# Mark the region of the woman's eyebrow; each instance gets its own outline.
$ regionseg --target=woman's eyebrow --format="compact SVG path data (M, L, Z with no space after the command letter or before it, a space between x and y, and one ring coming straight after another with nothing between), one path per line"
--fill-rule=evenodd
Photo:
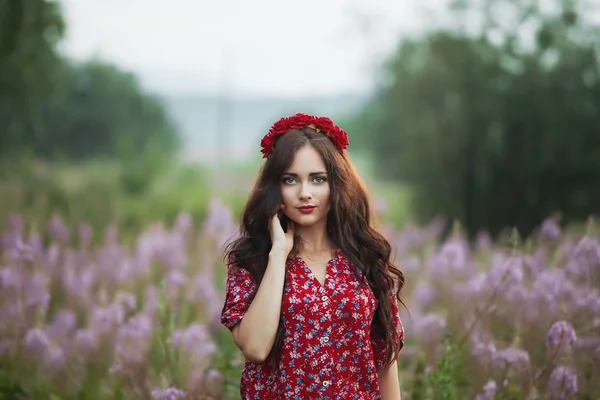
M327 173L324 171L319 171L315 172L311 172L308 176L323 175ZM285 172L284 175L296 177L298 176L298 174L290 172Z

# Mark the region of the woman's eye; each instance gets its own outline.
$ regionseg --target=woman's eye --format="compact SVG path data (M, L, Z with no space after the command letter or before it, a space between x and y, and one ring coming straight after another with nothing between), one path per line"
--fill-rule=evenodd
M287 177L283 178L283 183L286 184L293 184L297 182L296 178L290 177ZM322 176L318 176L313 178L313 182L319 183L323 183L327 181L326 177Z

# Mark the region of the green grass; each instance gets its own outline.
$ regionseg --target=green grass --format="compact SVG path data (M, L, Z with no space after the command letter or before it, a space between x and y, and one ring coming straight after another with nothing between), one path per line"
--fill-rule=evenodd
M154 221L160 220L170 224L181 211L190 213L198 224L203 220L211 198L218 198L233 210L237 219L263 161L260 157L245 161L224 161L217 164L195 163L166 165L157 172L149 172L147 177L143 168L132 171L131 165L105 160L91 160L76 164L64 164L40 165L9 175L0 181L0 203L4 205L0 217L0 224L6 223L9 214L16 213L23 215L29 225L44 232L51 214L58 213L66 220L67 225L76 230L81 222L89 223L96 232L103 231L110 223L116 223L122 234L132 237ZM373 177L365 162L358 162L358 168L374 200L381 198L386 202L386 212L381 216L385 221L398 228L411 221L410 204L410 190L401 184L379 181Z

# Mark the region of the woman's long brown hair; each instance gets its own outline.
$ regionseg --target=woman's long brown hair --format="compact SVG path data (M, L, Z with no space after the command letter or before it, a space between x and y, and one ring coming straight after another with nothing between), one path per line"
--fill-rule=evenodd
M331 207L327 217L327 227L330 241L351 261L356 273L359 269L364 273L373 292L379 302L373 321L374 333L386 343L386 365L390 365L397 356L402 346L396 346L397 331L393 321L390 291L394 290L398 301L403 304L400 293L405 281L403 273L391 261L391 245L373 226L372 209L368 193L347 154L342 154L329 137L310 128L292 130L279 138L272 153L267 159L261 170L241 216L240 236L227 245L225 260L233 259L236 267L248 269L258 286L265 272L272 244L269 231L269 222L283 201L280 187L283 175L291 164L295 153L303 146L310 145L318 151L325 162L330 188ZM284 326L281 318L274 343L267 360L273 363L280 359L284 336Z

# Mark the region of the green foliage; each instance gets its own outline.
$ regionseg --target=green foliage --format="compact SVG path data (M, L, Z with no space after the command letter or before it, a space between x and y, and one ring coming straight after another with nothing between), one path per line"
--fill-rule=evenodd
M48 134L41 140L36 142L35 153L46 158L61 158L73 160L82 160L91 156L117 156L122 159L131 160L147 152L153 153L153 160L157 154L171 155L179 148L179 139L175 127L163 107L159 99L143 92L137 80L132 74L121 71L111 64L97 60L93 60L80 64L71 63L67 68L62 79L59 100L46 109L45 120L48 125ZM152 164L144 163L143 168L150 168Z
M28 142L45 134L45 127L42 115L44 104L52 102L56 84L56 78L61 72L63 64L55 48L63 36L65 28L60 7L55 1L31 0L0 0L0 125L3 129L0 133L0 156L12 153L17 149L26 150Z
M155 161L157 152L166 157L174 155L180 144L177 132L160 99L144 91L133 74L122 71L110 63L96 60L79 63L65 59L58 53L57 48L65 29L60 8L56 1L32 0L0 0L0 122L0 157L11 161L32 157L55 160L82 160L92 156L117 157L132 163L124 178L133 191L140 189L140 169L145 171L153 165L133 160L148 152Z
M414 190L413 204L421 223L440 213L451 219L461 219L471 235L484 228L498 234L505 227L515 226L526 235L547 216L559 211L568 222L580 221L598 210L600 199L600 114L596 111L600 105L600 70L596 44L598 36L579 19L567 18L567 11L557 16L549 16L530 11L523 5L520 10L523 20L539 26L536 46L527 48L516 34L507 35L505 42L491 41L488 30L475 37L449 31L433 33L424 38L402 42L396 55L385 67L385 82L371 102L357 118L353 129L366 139L363 144L377 157L378 170L382 177L407 182Z
M102 232L110 225L115 224L125 238L131 238L154 221L171 222L182 211L188 212L197 224L204 219L206 214L211 192L203 169L199 167L174 165L166 165L162 171L153 172L151 177L146 177L139 182L140 187L134 191L123 177L124 173L130 173L130 164L96 160L83 163L60 166L47 164L39 165L35 169L31 166L16 170L0 179L0 203L4 206L0 218L0 224L6 224L11 213L19 213L24 216L26 224L43 233L47 233L47 222L54 213L61 215L71 230L75 240L81 223L86 223L97 232ZM98 235L94 240L103 240L102 235ZM141 170L142 175L147 171Z
M438 359L436 369L430 373L428 377L431 400L452 400L457 399L456 378L456 373L460 365L460 361L456 347L447 336L444 340L443 354Z

